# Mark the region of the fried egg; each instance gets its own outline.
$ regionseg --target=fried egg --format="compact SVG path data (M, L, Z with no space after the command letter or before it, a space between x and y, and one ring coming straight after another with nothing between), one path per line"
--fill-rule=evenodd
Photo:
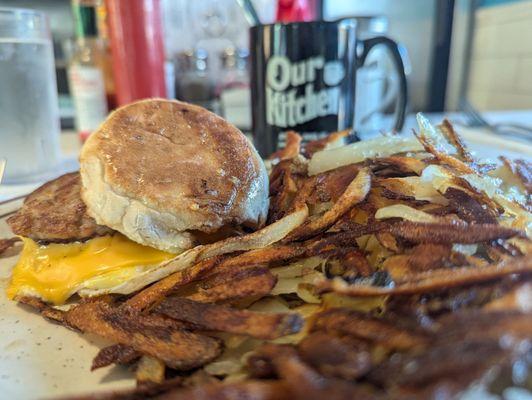
M58 305L65 303L68 298L81 291L99 293L97 294L112 293L114 288L140 276L150 275L149 273L177 255L145 246L132 241L120 234L109 236L97 237L84 242L58 243L42 245L28 238L22 238L24 245L20 258L13 270L11 280L7 289L7 296L12 299L18 296L36 296L45 301Z

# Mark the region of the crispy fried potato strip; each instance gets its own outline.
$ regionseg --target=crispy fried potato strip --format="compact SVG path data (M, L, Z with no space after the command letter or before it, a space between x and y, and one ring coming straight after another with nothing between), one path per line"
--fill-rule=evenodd
M269 156L270 161L275 159L284 160L293 158L297 156L300 152L301 143L302 139L300 135L294 131L286 131L286 144L284 148L277 151Z
M18 302L29 306L39 312L44 318L57 323L68 326L66 323L64 318L65 312L54 308L50 306L41 300L35 297L27 296L23 296L21 297L17 297L16 300Z
M222 269L212 277L200 283L198 291L187 296L188 299L203 303L215 303L223 301L240 299L248 297L262 297L268 295L274 287L277 282L277 278L265 267L249 267L227 268Z
M166 365L179 370L188 370L205 364L220 354L221 350L220 342L216 339L184 330L185 326L179 322L154 315L144 315L126 305L118 306L113 306L105 302L96 300L82 303L71 308L67 311L60 311L49 306L37 299L29 297L24 297L17 300L23 303L29 305L38 310L44 316L68 327L86 333L92 333L119 344L130 347L138 353L151 356L164 361Z
M358 174L364 167L362 164L352 164L329 171L306 179L305 185L308 184L311 189L310 193L305 193L305 188L296 194L296 199L300 199L310 206L315 206L322 203L333 202L337 202L342 195Z
M311 367L303 362L296 349L290 346L282 345L264 344L257 352L257 358L261 360L265 364L271 364L269 368L275 372L282 380L290 384L290 388L293 393L292 398L315 400L327 398L332 400L349 399L373 399L377 398L376 396L362 387L356 385L352 382L334 378L327 378L319 373Z
M222 262L220 268L226 268L250 265L267 265L290 260L295 258L302 257L307 253L307 249L304 245L297 243L290 243L288 244L274 244L264 248L248 251L227 259Z
M423 171L427 165L424 161L411 157L399 156L395 155L393 156L378 158L371 160L370 162L373 171L376 175L380 175L378 170L381 168L385 168L393 170L396 175L421 175Z
M450 203L454 208L459 218L469 223L492 224L497 224L496 214L495 216L488 207L484 207L482 203L481 203L470 194L464 190L452 187L448 187L444 194L444 195L450 202Z
M331 209L327 211L321 216L313 220L310 220L294 230L286 240L300 240L314 236L328 229L343 215L356 204L362 202L366 197L371 187L371 176L369 170L364 167L357 175Z
M460 173L465 174L475 174L476 172L474 169L465 163L438 149L426 136L415 133L419 141L423 146L425 150L435 156L438 161L443 164L447 165L454 169Z
M445 137L456 149L458 154L465 162L472 163L475 161L472 156L460 135L456 132L454 128L448 119L444 119L440 127L441 130Z
M281 161L273 167L270 176L270 204L268 216L268 223L274 222L288 214L296 208L295 200L302 187L306 181L306 162L299 157L293 159Z
M517 258L506 259L496 264L491 264L482 268L472 267L445 268L407 275L393 287L382 287L359 284L349 285L338 279L323 281L317 284L319 292L334 292L345 295L354 296L402 295L424 293L444 290L455 287L471 285L489 281L513 274L526 274L532 272L532 260L528 257L515 257Z
M113 307L101 302L91 302L75 306L64 314L65 323L85 333L92 333L121 344L129 345L140 353L154 357L164 361L169 366L176 369L187 370L203 365L218 356L221 350L220 343L215 339L183 330L181 325L175 325L173 321L166 321L156 317L143 315L126 307Z
M505 157L501 157L503 162L517 179L519 180L529 196L532 194L532 163L526 160L518 159L512 161Z
M142 310L148 308L164 297L173 290L196 280L214 268L222 260L218 257L214 257L200 262L187 269L178 271L143 290L128 300L126 304L133 309Z
M317 315L311 328L311 331L324 331L330 333L344 335L373 342L389 348L400 349L410 349L427 343L427 339L426 335L414 331L403 327L395 323L378 318L370 317L363 313L343 308L334 308L322 312Z
M426 271L439 268L444 268L450 263L453 256L452 246L439 244L427 243L429 244L420 244L411 249L408 253L391 256L383 264L383 268L388 271L394 280L417 272Z
M121 344L116 344L109 346L105 347L100 350L93 360L91 368L91 371L100 368L116 363L119 364L130 364L135 361L141 357L141 353L137 352L135 349L130 346Z
M388 393L397 395L401 392L409 398L421 399L437 397L437 393L445 393L450 399L484 375L495 366L502 367L520 359L526 364L526 353L529 347L521 345L520 338L529 338L532 327L532 320L528 314L491 312L480 312L472 310L457 312L439 319L430 345L422 352L409 352L392 356L368 375L369 380L387 388ZM502 337L513 338L506 342Z
M523 236L523 232L510 228L506 228L497 224L468 224L457 222L445 224L439 223L427 223L404 221L394 224L390 224L386 230L395 236L416 243L430 243L449 244L458 243L469 244L490 241L500 239L507 239L516 236Z
M193 324L203 329L226 332L254 337L262 339L273 339L298 332L302 328L303 320L298 314L290 313L282 313L274 314L260 313L247 310L240 310L219 305L205 304L182 298L173 297L165 299L162 303L155 307L154 311L166 315L171 318Z
M1 255L7 250L14 246L16 243L21 242L21 239L18 237L14 237L12 238L4 239L0 239L0 255Z
M314 332L307 336L299 343L298 348L302 359L325 376L353 380L363 375L369 371L373 365L371 358L370 348L368 344L360 340L345 336L338 337L325 332Z
M222 261L216 268L220 269L252 265L270 265L281 264L295 259L312 257L321 255L325 257L341 255L339 251L346 247L353 251L354 256L359 256L358 251L353 247L355 243L355 238L387 228L385 224L373 224L372 226L344 223L339 226L345 231L327 233L322 235L316 239L311 239L301 242L293 242L273 245L260 249L248 251Z

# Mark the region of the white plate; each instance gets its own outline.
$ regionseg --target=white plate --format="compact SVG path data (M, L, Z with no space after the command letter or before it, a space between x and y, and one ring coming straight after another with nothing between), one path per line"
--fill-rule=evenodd
M101 347L107 344L98 338L80 334L45 320L39 315L25 306L21 306L7 299L5 291L13 265L19 256L0 257L0 399L8 399L17 400L51 398L75 394L92 393L96 391L130 387L135 385L132 372L125 367L108 367L91 372L90 367L93 358ZM0 238L13 236L3 218L0 222ZM4 214L13 204L0 205L0 215Z

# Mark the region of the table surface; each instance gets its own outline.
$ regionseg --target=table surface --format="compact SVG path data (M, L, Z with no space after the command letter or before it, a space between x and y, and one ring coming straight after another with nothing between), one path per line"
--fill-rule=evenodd
M503 155L510 158L519 158L532 159L532 145L512 138L497 136L485 130L476 128L467 128L457 124L457 130L464 138L471 149L478 157L496 160L498 156ZM81 145L74 131L64 131L61 135L61 146L63 157L63 161L57 172L57 176L67 172L77 170L79 166L77 159ZM523 111L502 111L486 113L482 115L491 123L512 122L532 126L532 109ZM4 184L0 185L0 202L30 193L44 182L34 182L25 184L11 185ZM448 118L454 123L465 122L465 117L460 113L428 113L424 115L432 122L436 124L441 122L444 117ZM409 114L406 119L402 133L406 134L418 128L414 114Z

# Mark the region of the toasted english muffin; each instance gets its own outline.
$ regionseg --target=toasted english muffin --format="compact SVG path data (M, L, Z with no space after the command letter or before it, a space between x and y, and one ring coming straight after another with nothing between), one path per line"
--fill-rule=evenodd
M181 102L159 99L150 99L129 104L114 111L84 145L80 157L82 184L82 196L89 213L98 223L119 231L136 242L170 252L180 252L197 244L196 232L214 233L223 228L242 224L258 228L264 221L268 208L268 178L263 162L251 143L236 127L201 107Z

